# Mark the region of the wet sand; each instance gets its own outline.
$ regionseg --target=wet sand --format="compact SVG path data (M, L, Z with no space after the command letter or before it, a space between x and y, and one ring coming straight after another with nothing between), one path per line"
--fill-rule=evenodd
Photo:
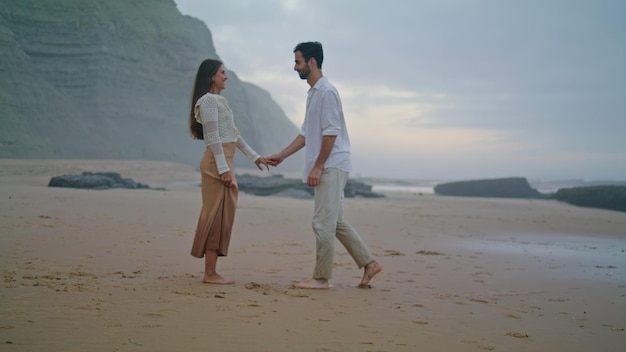
M530 351L622 351L626 338L626 213L577 207L548 200L479 199L388 192L385 199L347 199L345 213L386 269L372 280L370 289L356 288L362 274L338 242L337 247L331 290L304 290L291 288L292 283L311 276L314 260L314 240L310 224L312 201L241 194L229 257L219 259L219 272L237 283L231 286L201 284L203 263L189 254L201 201L198 187L199 175L191 166L157 162L0 160L0 268L3 278L0 288L0 350L5 351ZM154 187L164 187L168 190L115 190L97 191L46 187L51 176L86 171L113 171Z

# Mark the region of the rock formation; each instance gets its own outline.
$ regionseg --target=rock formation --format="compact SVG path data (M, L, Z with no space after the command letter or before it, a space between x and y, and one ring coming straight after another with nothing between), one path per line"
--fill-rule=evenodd
M0 2L0 13L0 158L67 158L165 160L197 165L204 149L204 142L191 140L187 127L191 91L197 67L207 57L219 58L213 43L211 33L203 22L180 13L172 0L57 0L53 1L21 0ZM223 94L231 104L238 128L250 145L262 154L274 153L292 141L298 130L267 92L254 85L240 81L234 72L229 72L230 79ZM301 164L301 156L296 155L280 167L285 170L297 170ZM239 153L234 164L249 167L254 166Z
M573 205L622 211L626 211L626 186L614 185L605 185L603 186L599 186L579 187L559 189L555 195L556 199Z
M540 196L539 192L531 187L526 179L521 177L513 177L511 178L488 179L480 180L462 181L440 184L435 186L434 190L437 195L456 196L479 197L519 198L536 198Z
M74 174L70 174L52 177L49 182L48 187L56 187L75 188L101 190L113 188L134 189L151 189L148 185L136 182L129 178L122 178L119 173L111 172L84 172L78 175Z
M282 175L278 174L262 177L246 174L241 175L237 175L237 181L240 191L260 196L281 196L297 198L313 198L313 192L315 191L300 179L286 178ZM344 191L345 198L363 197L364 198L381 198L385 195L372 191L372 186L362 182L349 178Z

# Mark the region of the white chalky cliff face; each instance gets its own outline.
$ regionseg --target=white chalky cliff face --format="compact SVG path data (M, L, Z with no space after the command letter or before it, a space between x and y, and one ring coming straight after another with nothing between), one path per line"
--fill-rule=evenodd
M62 0L53 3L30 0L4 2L0 7L2 40L0 95L0 108L2 112L2 127L0 131L0 158L55 158L159 160L175 161L195 165L204 148L203 143L190 139L188 129L191 96L197 68L205 58L218 58L210 31L204 23L180 13L173 1L157 0L150 2L150 6L136 6L126 1ZM240 133L259 153L271 153L288 143L298 130L267 92L256 86L239 80L234 72L229 71L227 87L221 94L229 100ZM296 159L280 166L284 169L299 170L302 162ZM249 166L249 161L238 155L234 164Z

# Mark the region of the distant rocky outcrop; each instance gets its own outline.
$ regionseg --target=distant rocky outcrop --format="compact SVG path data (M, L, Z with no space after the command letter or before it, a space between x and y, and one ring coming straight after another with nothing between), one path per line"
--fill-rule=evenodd
M477 197L517 198L536 198L542 196L539 192L531 187L526 178L518 177L512 177L510 178L487 179L479 180L461 181L439 184L434 187L434 191L437 195L454 196Z
M129 178L122 178L119 173L113 172L84 172L81 174L69 174L52 177L49 182L48 187L57 187L76 188L101 190L113 188L134 189L150 189L150 186L140 183L138 183Z
M191 95L197 67L206 58L219 58L209 28L200 20L180 14L173 0L51 0L0 1L0 158L85 159L163 160L197 165L205 148L204 143L190 138L187 126ZM230 70L227 88L223 93L234 112L236 124L246 141L262 155L275 153L293 140L298 130L268 93L255 85L242 81ZM303 157L297 154L280 165L283 170L294 171L300 169ZM238 152L234 164L239 167L253 165Z
M606 185L602 186L578 187L558 189L554 197L559 201L565 202L573 205L622 211L626 211L626 186L612 185Z
M313 198L313 188L308 186L299 179L286 178L282 175L278 174L262 177L246 174L236 176L239 189L243 192L261 196L282 196L296 198ZM373 198L385 197L383 194L372 192L372 186L353 179L349 179L346 185L344 192L345 197L350 198L356 197Z

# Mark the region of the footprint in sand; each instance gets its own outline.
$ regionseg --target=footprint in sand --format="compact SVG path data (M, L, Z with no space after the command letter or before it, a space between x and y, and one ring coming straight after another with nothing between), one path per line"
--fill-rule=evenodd
M162 318L163 316L162 314L156 313L143 313L142 315L149 318Z
M253 290L260 293L264 295L270 295L276 293L282 293L288 296L295 297L302 297L304 298L309 297L309 294L305 293L300 290L293 290L289 289L284 291L282 291L268 284L261 284L254 282L250 282L245 285L246 289Z
M266 284L261 284L254 282L250 282L245 285L245 289L253 290L256 292L262 293L264 295L268 295L275 291L270 285Z
M474 302L480 303L489 304L490 302L484 299L476 298L470 298L469 301Z
M517 338L529 338L531 337L527 334L520 333L516 332L508 332L504 335Z
M384 252L383 256L404 256L405 254L400 251L396 250L384 250Z
M219 305L217 306L216 307L216 311L232 311L232 308L230 306L226 305Z
M547 301L552 302L566 302L570 300L566 298L565 298L548 298Z
M427 250L421 250L417 252L416 253L416 254L425 255L444 255L444 254L439 252Z

